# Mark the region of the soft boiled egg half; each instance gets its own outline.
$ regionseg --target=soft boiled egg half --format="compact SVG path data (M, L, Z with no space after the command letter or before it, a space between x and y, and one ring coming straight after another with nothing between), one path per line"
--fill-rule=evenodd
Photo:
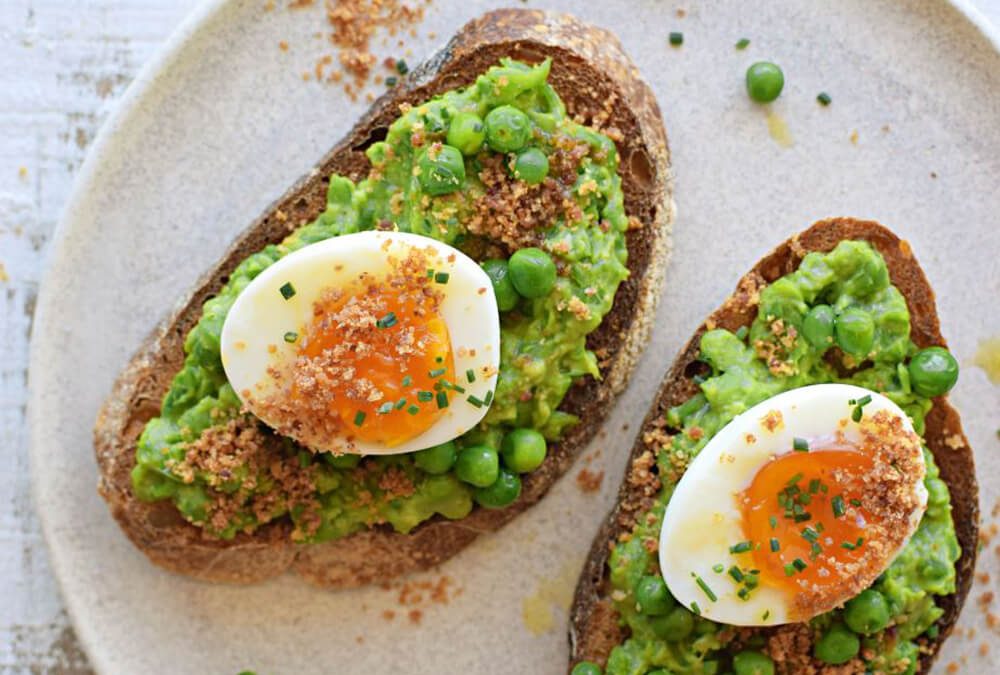
M446 442L471 429L486 414L495 388L500 354L498 309L489 277L475 261L448 245L426 237L398 232L371 231L336 237L304 247L269 266L240 293L227 316L221 336L221 353L226 376L247 409L270 427L318 452L384 454L411 452Z
M658 559L665 582L679 602L712 620L732 625L759 626L804 621L838 606L870 585L886 568L917 527L928 502L923 480L926 472L920 441L907 415L886 396L859 387L841 384L817 384L781 393L745 411L717 433L687 467L664 512Z

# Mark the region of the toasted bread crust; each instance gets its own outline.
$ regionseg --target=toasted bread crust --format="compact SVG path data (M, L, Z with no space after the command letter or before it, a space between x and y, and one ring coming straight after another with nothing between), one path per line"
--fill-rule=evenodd
M258 582L292 568L310 582L329 587L352 587L430 567L454 555L483 532L497 529L538 500L568 467L601 423L610 401L621 391L648 336L668 254L669 229L671 221L669 154L657 102L614 36L566 15L524 10L500 10L468 23L446 46L389 93L377 100L346 138L333 147L312 172L276 202L234 244L219 264L205 276L176 312L155 329L120 376L96 421L94 441L101 474L98 488L126 535L154 562L170 570L206 580L236 583ZM530 61L554 58L549 81L561 95L570 114L618 132L626 210L644 225L627 233L630 278L620 286L612 310L587 344L601 356L603 381L589 380L571 389L561 408L579 415L583 421L552 447L542 467L525 477L522 496L512 507L496 511L477 508L464 520L431 519L406 536L382 527L322 544L292 545L288 523L273 523L229 541L214 540L184 520L170 502L146 503L133 497L130 478L137 439L147 421L158 413L162 398L183 360L183 340L200 316L202 303L218 291L238 263L249 254L286 236L290 228L310 220L323 210L328 179L332 172L363 179L369 166L363 150L383 135L402 103L417 104L438 93L466 85L504 55Z
M739 282L733 294L698 328L666 374L629 456L629 463L650 448L643 442L643 434L672 407L687 400L699 390L692 378L699 370L698 358L701 334L714 327L734 330L751 324L757 313L757 294L762 287L797 269L802 257L810 251L829 251L845 239L868 240L885 258L892 282L906 298L911 318L911 337L918 346L947 345L940 332L933 291L907 243L877 222L843 218L822 220L786 241L761 260ZM950 634L971 585L977 551L978 523L978 492L972 451L964 434L958 413L944 397L937 397L927 417L924 438L951 493L952 515L962 555L957 564L957 592L937 600L946 612L938 624L941 632L921 659L920 673L928 671L944 639ZM615 506L597 534L579 580L570 617L571 663L588 659L603 663L613 647L627 638L611 601L607 565L611 544L633 527L635 517L651 507L651 500L640 500L629 492L628 470L622 483Z

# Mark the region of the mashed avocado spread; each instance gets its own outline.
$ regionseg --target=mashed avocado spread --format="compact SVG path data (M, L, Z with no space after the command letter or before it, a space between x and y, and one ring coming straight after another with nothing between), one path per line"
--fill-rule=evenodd
M812 646L833 635L827 643L847 652L825 663L854 663L850 672L913 673L918 665L918 638L935 636L935 623L943 614L933 597L955 592L955 563L961 553L952 521L949 492L926 448L928 507L916 532L890 566L865 594L888 608L887 622L873 634L857 636L843 627L851 605L819 616L807 624L771 629L736 629L704 619L674 602L668 613L650 617L637 608L636 589L644 575L659 575L655 546L648 547L648 541L658 541L663 512L686 466L721 428L743 411L776 394L805 385L830 382L852 383L885 394L911 416L916 432L921 435L932 400L915 392L906 363L918 351L910 339L910 319L904 298L891 283L883 258L867 242L843 241L831 253L809 253L796 271L760 290L758 315L748 331L708 330L700 341L700 359L710 370L700 381L700 392L666 415L667 432L655 459L661 486L652 512L640 515L631 536L615 545L609 560L612 598L630 637L612 650L604 672L619 675L743 672L773 673L782 639L777 632L798 630L799 641L787 650L808 661ZM821 304L836 314L867 315L871 327L860 356L838 351L837 366L832 363L831 343L843 348L842 339L811 340L806 317ZM778 672L798 672L794 663L785 662ZM790 333L796 340L782 340Z
M242 261L216 296L204 303L202 317L185 339L185 361L162 402L160 416L149 421L139 439L132 479L135 494L142 500L171 499L183 516L216 537L229 538L280 517L291 516L296 541L319 542L385 522L402 533L437 514L454 519L465 517L476 503L495 508L515 500L521 488L517 475L540 463L537 444L557 439L577 418L557 409L571 384L582 377L600 377L596 358L584 341L610 310L619 284L627 277L625 233L628 227L615 144L606 136L568 118L563 103L547 82L550 61L531 66L505 58L466 88L447 92L417 107L404 106L384 139L366 149L372 170L357 184L342 176L330 177L326 211L276 245L270 245ZM490 265L501 313L501 354L498 381L487 416L478 427L421 459L420 453L365 458L315 454L287 439L260 432L260 425L240 410L240 402L226 379L220 357L220 334L228 312L237 296L260 272L287 254L324 239L375 228L414 233L441 240ZM559 272L553 287L539 297L521 297L503 282L508 256L521 249L550 256ZM461 478L462 451L470 448L495 464L502 446L504 463L494 486L475 486ZM513 447L523 443L534 460L519 459L519 448L506 451L505 435Z

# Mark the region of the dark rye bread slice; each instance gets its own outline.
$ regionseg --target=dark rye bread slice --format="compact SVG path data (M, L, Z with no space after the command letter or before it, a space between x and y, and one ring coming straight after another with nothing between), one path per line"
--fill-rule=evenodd
M651 448L642 438L670 408L687 400L699 390L692 377L705 371L698 359L700 338L705 331L715 327L733 330L750 325L756 316L758 293L764 286L797 269L802 258L810 251L830 251L842 240L868 240L885 258L892 282L906 298L911 318L911 337L918 346L947 345L940 332L933 291L907 243L877 222L835 217L817 223L783 243L756 264L739 282L734 293L700 326L677 357L663 381L634 444L616 504L596 536L579 581L572 608L570 629L571 661L588 660L604 663L612 648L627 637L611 602L607 563L611 545L621 535L631 531L637 517L648 510L654 498L635 487L634 460ZM959 415L944 397L938 397L926 419L925 439L951 492L953 520L963 555L957 564L957 593L937 600L945 611L937 638L922 657L920 672L927 672L945 638L950 634L970 587L977 552L978 522L978 492L972 451L963 432Z
M672 209L667 142L656 100L613 35L566 15L524 10L500 10L468 23L447 45L390 92L378 99L345 139L336 144L310 173L274 204L234 244L217 266L206 275L175 314L167 318L149 337L121 375L97 419L94 438L101 475L99 489L125 533L154 562L173 571L212 581L254 583L292 569L314 584L333 587L356 586L431 567L451 557L482 533L495 530L540 499L596 432L614 396L622 390L648 335L666 264ZM587 123L617 132L627 213L642 224L627 234L630 277L618 290L612 311L587 342L600 358L603 380L585 380L571 389L561 408L579 415L582 422L551 448L544 465L525 478L522 497L510 508L495 511L477 508L461 522L434 517L405 536L383 526L320 545L292 545L288 523L273 523L227 542L205 537L200 529L184 521L170 502L145 503L133 498L129 474L134 465L136 441L147 420L158 414L161 399L183 360L182 340L200 316L202 303L218 291L236 265L249 254L286 236L292 227L310 220L323 210L329 174L337 172L358 180L368 174L364 148L383 137L403 103L418 104L440 92L470 84L477 76L506 56L533 62L552 57L550 81L565 102L570 114Z

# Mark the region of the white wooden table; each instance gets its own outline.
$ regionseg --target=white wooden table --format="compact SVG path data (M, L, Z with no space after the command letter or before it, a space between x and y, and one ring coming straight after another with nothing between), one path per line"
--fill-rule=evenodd
M25 420L28 348L34 304L47 248L76 171L105 116L144 63L198 0L0 0L0 177L0 502L0 674L71 674L91 672L73 634L49 568L46 551L30 498ZM1000 0L976 0L976 4L994 23L1000 25Z

